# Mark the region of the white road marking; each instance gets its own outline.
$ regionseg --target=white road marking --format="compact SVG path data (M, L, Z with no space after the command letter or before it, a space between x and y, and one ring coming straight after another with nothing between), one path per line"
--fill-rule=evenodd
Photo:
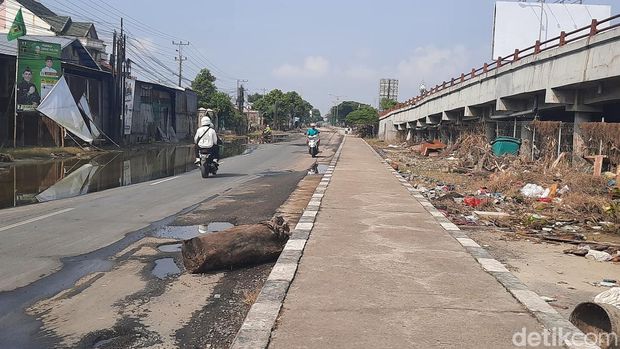
M17 227L27 224L31 223L47 218L60 214L68 212L73 210L76 208L68 208L55 212L51 213L41 216L30 219L4 227L0 227L0 232L8 230Z
M159 181L151 184L149 185L152 186L157 185L165 182L179 178L179 176L175 176L175 177L168 178L164 180Z

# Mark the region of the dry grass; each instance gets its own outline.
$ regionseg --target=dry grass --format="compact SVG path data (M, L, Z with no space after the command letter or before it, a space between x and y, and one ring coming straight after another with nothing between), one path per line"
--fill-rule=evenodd
M52 153L53 154L64 156L73 156L86 153L84 150L78 147L66 147L62 148L58 147L30 147L26 148L6 148L1 151L12 156L16 159L40 158L42 157L47 158L52 157Z
M254 290L247 290L243 292L243 301L246 305L250 306L254 304L256 301L260 293L261 290L262 289L258 288Z
M587 143L589 148L598 150L602 146L602 154L607 155L613 164L620 164L620 124L614 123L588 122L580 125L579 127L582 133L584 141Z
M593 195L589 195L582 192L570 192L562 197L562 209L572 212L578 215L586 215L581 218L596 220L600 220L605 214L605 206L609 204L609 200L603 196Z

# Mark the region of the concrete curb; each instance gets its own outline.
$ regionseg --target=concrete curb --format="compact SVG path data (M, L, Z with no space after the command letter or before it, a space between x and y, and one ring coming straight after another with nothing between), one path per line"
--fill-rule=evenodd
M250 349L267 348L275 324L289 287L295 276L299 262L311 233L325 192L330 182L335 168L341 154L347 136L345 135L337 151L334 155L327 170L303 213L299 222L295 227L277 262L274 266L255 302L250 309L230 348L235 349Z
M565 339L561 344L570 349L600 349L599 346L589 344L584 333L577 328L568 320L561 315L547 303L536 293L532 291L502 264L491 256L484 248L480 246L465 233L449 220L399 173L367 143L366 143L385 166L409 192L437 221L448 233L460 243L463 247L481 266L485 271L495 277L498 282L504 286L509 293L517 300L549 331L566 335Z

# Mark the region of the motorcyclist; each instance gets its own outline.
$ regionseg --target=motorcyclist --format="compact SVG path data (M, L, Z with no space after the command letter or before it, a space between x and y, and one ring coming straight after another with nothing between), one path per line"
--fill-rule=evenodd
M198 164L200 163L200 149L208 149L214 161L218 162L219 156L218 137L211 119L207 116L202 117L200 122L201 126L196 132L194 139L195 147L195 154L196 158L195 163Z
M263 131L263 135L262 133L263 138L263 142L271 142L272 135L272 131L269 125L266 125L265 129Z
M321 133L320 132L316 127L316 124L311 122L310 127L307 131L306 134L308 137L315 136L319 137L317 136ZM317 149L320 144L320 140L317 140Z
M316 130L316 125L315 123L311 123L309 128L306 133L307 136L314 136L319 134L320 132L317 128Z

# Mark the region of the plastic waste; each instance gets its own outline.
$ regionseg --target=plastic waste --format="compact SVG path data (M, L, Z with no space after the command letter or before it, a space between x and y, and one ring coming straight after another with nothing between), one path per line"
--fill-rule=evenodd
M603 262L608 261L612 259L612 256L608 253L603 251L591 250L593 249L589 250L585 257L588 259L596 261Z
M570 189L566 184L565 186L558 190L557 192L559 195L563 195L569 192L570 190Z
M521 190L521 194L526 197L533 198L539 198L544 197L545 191L545 189L539 185L528 183Z

